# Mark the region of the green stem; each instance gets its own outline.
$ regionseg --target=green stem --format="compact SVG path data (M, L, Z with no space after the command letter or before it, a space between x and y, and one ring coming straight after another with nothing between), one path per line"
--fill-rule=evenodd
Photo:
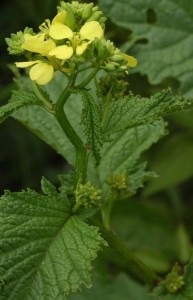
M76 77L75 75L71 77L67 86L58 99L56 104L55 107L55 116L61 127L68 138L73 145L75 149L76 153L76 184L79 182L83 182L83 184L86 179L87 161L87 152L83 142L71 125L65 114L64 109L64 105L71 94L73 88L75 83Z
M111 221L110 223L112 211L115 199L113 197L108 199L107 198L107 202L105 206L102 211L102 213L103 223L105 228L110 230L111 228Z
M80 88L84 88L95 76L99 70L99 67L95 67L97 68L94 68L93 72L92 72L88 75L89 76L85 78L80 84L75 87Z
M47 98L43 91L44 90L41 90L39 86L34 82L36 81L31 81L33 89L33 90L35 94L38 98L44 105L49 111L53 113L53 106L52 104Z
M128 269L128 271L140 281L147 284L156 284L160 279L158 275L153 271L149 268L130 251L127 246L116 234L109 230L103 227L99 226L102 234L104 238L107 242L110 247L116 252L119 258L123 262L124 266Z

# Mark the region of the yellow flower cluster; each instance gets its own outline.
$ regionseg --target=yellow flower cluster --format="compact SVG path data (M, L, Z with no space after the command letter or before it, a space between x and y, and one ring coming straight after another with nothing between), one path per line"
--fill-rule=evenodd
M82 55L88 46L95 38L102 39L103 37L103 29L100 24L96 21L91 21L84 24L81 28L79 32L73 32L69 26L65 25L66 11L60 11L51 22L47 20L40 26L41 32L35 35L27 34L24 35L24 42L21 47L21 48L34 53L39 54L45 58L47 58L43 60L39 59L25 62L16 62L16 66L20 68L24 68L32 66L29 73L31 80L37 81L35 82L40 85L44 85L48 83L53 77L54 73L54 62L53 58L55 58L63 61L60 66L64 64L65 60L71 58L74 53L79 56Z
M127 72L129 67L135 67L137 63L136 58L123 53L110 41L104 38L104 26L105 18L99 8L92 3L88 4L82 4L76 1L70 3L62 1L57 14L52 20L46 19L44 23L39 26L40 32L34 33L32 29L26 29L22 34L21 32L11 36L11 39L7 39L8 49L11 54L23 54L27 56L28 61L20 62L16 62L17 68L25 68L30 67L29 75L31 80L40 85L45 85L51 81L56 71L60 71L67 74L77 70L79 65L85 63L89 62L92 68L100 68L110 72Z

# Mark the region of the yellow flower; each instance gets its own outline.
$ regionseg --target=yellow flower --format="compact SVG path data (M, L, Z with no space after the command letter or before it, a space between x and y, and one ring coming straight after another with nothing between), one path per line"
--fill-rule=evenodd
M55 23L60 23L65 24L67 12L63 10L64 11L59 12L53 19L51 23L49 19L44 20L46 21L40 25L39 28L41 30L38 34L38 36L42 36L44 38L49 35L49 32L50 26L54 24Z
M48 63L40 61L41 60L34 60L36 61L20 62L16 62L16 66L20 68L25 68L31 66L32 66L29 73L30 79L40 85L44 85L46 84L53 78L54 74L54 69L52 65Z
M65 45L60 46L56 46L54 49L49 52L49 55L54 56L61 59L66 59L70 57L74 52L78 55L80 55L85 51L88 46L95 38L102 39L103 35L103 30L99 22L95 21L92 21L85 23L81 28L79 32L73 32L69 27L64 24L60 22L54 22L50 27L49 31L49 35L52 39L57 40L64 40L64 39L68 40Z
M53 40L50 39L45 41L43 36L34 35L26 34L24 36L24 42L21 47L21 48L29 51L32 52L38 53L44 56L48 55L50 51L56 47L56 46Z
M136 67L137 65L137 60L132 56L128 55L124 53L121 53L121 55L127 62L127 66L130 67Z

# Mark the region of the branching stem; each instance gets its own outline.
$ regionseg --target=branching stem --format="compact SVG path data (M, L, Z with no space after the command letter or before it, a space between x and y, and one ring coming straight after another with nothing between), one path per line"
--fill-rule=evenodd
M67 86L58 99L55 106L55 116L61 127L68 138L73 145L75 149L76 153L76 186L78 182L82 182L84 183L86 179L87 159L87 152L83 142L69 122L64 111L64 105L71 94L72 93L76 78L76 74L74 74L70 79Z

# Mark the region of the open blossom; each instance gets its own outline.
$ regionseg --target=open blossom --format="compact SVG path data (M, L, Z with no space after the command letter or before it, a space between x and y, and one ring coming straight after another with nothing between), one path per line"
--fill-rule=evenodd
M127 72L129 67L135 67L137 63L136 59L133 57L121 52L112 42L104 38L104 30L99 21L102 12L98 11L94 11L93 5L87 6L81 6L76 4L73 8L74 17L70 20L71 16L66 9L61 10L52 20L46 19L44 23L39 26L40 32L36 34L29 32L23 34L20 46L21 52L28 51L31 55L31 61L16 62L16 66L20 68L26 68L30 67L29 75L31 79L40 85L44 85L51 81L54 75L57 70L64 72L71 72L75 66L74 61L80 63L79 57L84 54L84 53L92 42L93 47L89 48L88 57L92 58L93 65L100 63L101 68L107 71ZM80 8L82 8L82 19L80 19ZM76 24L76 11L78 15L77 22ZM85 55L83 61L87 59Z
M36 35L24 34L24 42L21 47L23 49L35 53L39 54L46 58L46 62L39 60L24 62L16 62L16 66L20 68L24 68L32 66L29 75L31 79L35 81L40 85L45 85L53 78L54 74L54 67L51 60L51 57L54 57L63 61L67 60L72 57L73 54L80 55L84 52L90 43L96 38L101 39L103 36L103 29L97 21L91 21L84 24L81 28L79 32L74 32L67 26L63 23L65 20L65 13L61 12L50 22L48 19L41 27L41 32ZM62 44L58 45L56 44L62 40Z
M32 67L30 70L29 75L31 79L31 80L36 81L36 83L40 85L44 85L46 84L53 78L54 74L54 69L52 65L52 64L47 63L40 60L36 60L34 61L20 62L16 62L16 66L20 68L24 68L32 66Z
M81 55L86 49L91 42L96 38L100 39L99 40L103 38L103 30L100 24L96 21L91 21L86 23L81 27L81 28L79 32L73 32L69 27L64 24L57 22L52 25L51 26L49 32L50 37L54 39L55 40L61 40L65 39L69 42L66 43L67 45L58 46L49 53L49 54L61 59L65 59L65 53L68 49L68 53L71 53L71 56L74 52L78 55Z

